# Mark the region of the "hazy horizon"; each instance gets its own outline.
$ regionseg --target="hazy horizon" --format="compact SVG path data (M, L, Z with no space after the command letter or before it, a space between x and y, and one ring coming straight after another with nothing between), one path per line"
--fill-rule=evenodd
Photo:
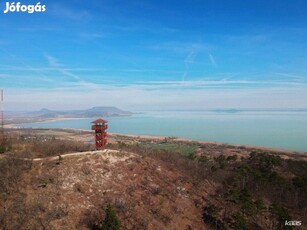
M297 112L306 112L307 108L213 108L191 109L187 109L181 108L183 109L161 109L163 110L155 109L146 109L140 110L128 109L124 109L123 110L131 112L170 112L174 111L183 112L190 112L188 111L195 112L230 112L230 113L234 111L237 112L247 112L245 111L252 112L262 111L271 112L292 112L290 111ZM93 107L82 108L62 109L57 109L43 108L23 110L4 110L4 113L9 112L32 112L44 110L46 109L52 111L70 111L87 110L96 107L114 107L119 109L123 109L120 107L114 106L95 106Z

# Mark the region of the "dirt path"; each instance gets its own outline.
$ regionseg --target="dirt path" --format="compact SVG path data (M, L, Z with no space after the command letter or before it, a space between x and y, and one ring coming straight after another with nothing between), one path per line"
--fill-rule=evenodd
M106 153L104 154L111 153L115 153L119 151L115 150L103 149L105 150L99 150L91 151L81 152L69 153L56 156L52 157L36 158L32 159L34 161L51 160L58 160L60 159L69 157L73 156L88 155L97 154ZM31 160L30 159L26 159L29 160Z
M37 158L32 158L34 159L28 158L19 158L17 159L22 159L28 161L39 161L48 160L52 161L53 160L57 160L74 156L82 156L86 155L101 154L117 153L120 151L116 150L105 149L103 150L99 150L91 151L81 152L69 153L56 156L49 157ZM0 159L6 157L6 155L0 155Z

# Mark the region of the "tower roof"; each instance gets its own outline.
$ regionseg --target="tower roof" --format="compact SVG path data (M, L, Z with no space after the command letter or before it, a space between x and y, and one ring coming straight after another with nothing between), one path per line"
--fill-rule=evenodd
M95 120L90 123L105 123L109 122L105 120L100 118L100 119Z

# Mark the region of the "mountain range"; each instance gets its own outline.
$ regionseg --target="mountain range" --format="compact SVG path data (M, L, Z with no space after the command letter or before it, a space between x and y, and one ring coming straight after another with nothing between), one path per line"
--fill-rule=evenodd
M64 111L56 110L50 110L46 108L41 109L37 111L19 112L8 112L7 114L13 117L23 117L44 118L59 118L57 117L66 118L81 118L100 117L104 117L125 116L129 116L133 114L132 112L126 111L120 109L115 107L105 106L99 106L97 107L93 107L89 109L79 110L68 110Z

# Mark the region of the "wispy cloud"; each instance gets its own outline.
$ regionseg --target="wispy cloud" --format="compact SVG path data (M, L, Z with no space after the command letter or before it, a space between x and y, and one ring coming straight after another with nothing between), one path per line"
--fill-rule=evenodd
M208 55L211 65L215 67L216 69L218 65L217 64L215 60L215 59L211 53L208 53Z
M182 58L182 55L185 55L183 62L184 65L183 70L181 77L181 81L185 81L187 76L188 76L192 66L196 63L195 59L203 54L208 55L209 61L212 66L216 67L218 66L216 61L212 54L208 51L213 49L214 47L213 45L208 43L202 42L182 42L168 41L170 42L165 42L149 46L149 49L161 52L170 52Z
M0 78L4 79L6 84L8 83L12 83L19 84L23 82L37 82L35 83L42 82L49 82L47 83L55 82L55 80L49 77L45 77L40 75L33 75L33 73L31 74L0 74ZM0 83L1 85L1 81Z
M8 52L5 48L0 46L0 51L1 49L3 54L4 53L13 60L15 64L19 64L19 66L14 69L13 67L12 71L16 71L18 68L22 68L27 69L32 72L39 76L44 80L48 81L52 81L44 72L39 69L35 68L27 63L27 59L23 58L20 57L15 55L10 52ZM10 75L11 77L15 77L11 74Z
M0 65L0 70L5 71L21 71L25 72L30 71L38 71L47 72L55 69L54 68L54 67L47 66L45 67L32 67L14 66L8 66L10 65L4 66L6 65ZM88 72L99 71L104 71L107 69L99 68L75 68L65 67L64 65L63 69L69 71L73 71L84 72L84 71Z
M49 65L53 68L61 68L63 65L59 63L57 59L50 55L46 54L45 55L45 56L47 60Z
M307 87L307 82L305 83L298 82L292 81L275 81L271 80L263 81L257 80L259 81L253 80L234 80L223 79L219 80L205 80L183 81L185 82L179 81L140 81L136 82L137 85L142 86L149 88L172 89L178 88L183 89L200 89L213 88L217 89L222 88L231 88L235 87L239 89L242 88L272 88L288 86L289 87Z
M197 55L197 51L196 53L193 49L186 57L185 61L183 61L187 64L193 64L195 59Z
M188 74L190 67L194 62L195 59L197 55L197 52L193 50L191 50L186 57L184 61L185 67L184 71L182 75L182 81L185 81L186 77Z
M282 76L293 79L298 80L302 80L306 81L307 80L307 76L303 76L294 74L284 73L272 73L280 76Z
M102 85L91 90L84 90L79 86L73 87L52 89L47 91L40 89L7 89L8 99L7 103L10 108L16 108L25 107L33 109L38 109L42 107L47 107L53 109L61 109L88 108L92 106L103 105L118 106L122 108L132 110L141 109L176 109L180 108L191 109L223 108L307 108L307 100L306 102L307 93L306 86L290 87L286 85L282 85L264 88L225 88L221 87L217 89L192 88L186 87L182 90L170 88L166 91L163 87L151 88L149 91L147 86L141 85L129 85L118 87L119 86ZM103 91L103 101L101 96Z
M92 88L96 88L100 86L99 85L91 82L88 82L84 80L78 75L66 69L64 65L59 62L56 58L48 54L45 54L46 60L47 58L48 63L53 69L57 71L63 75L72 79L76 82L75 83L69 82L64 82L62 83L67 84L74 85L80 87Z

